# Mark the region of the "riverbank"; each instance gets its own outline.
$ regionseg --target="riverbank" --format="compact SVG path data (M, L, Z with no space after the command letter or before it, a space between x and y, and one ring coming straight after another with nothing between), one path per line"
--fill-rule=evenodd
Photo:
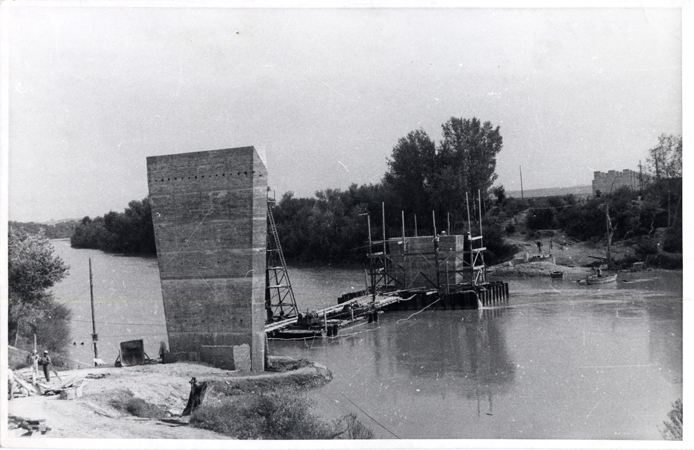
M207 381L209 386L204 405L220 403L225 397L252 393L287 392L297 392L326 384L332 380L332 373L322 365L304 360L290 360L286 358L271 358L271 371L256 374L228 371L197 363L183 362L168 364L154 364L121 368L111 367L71 370L58 372L60 379L53 377L47 385L56 389L72 380L81 382L83 395L71 400L62 400L59 395L38 395L16 398L8 402L8 415L33 420L41 420L51 430L44 435L35 432L31 438L121 438L178 439L228 439L228 437L214 432L188 426L187 419L179 416L186 406L190 390L190 381L194 376L198 383ZM162 420L134 416L126 411L125 405L134 397L162 412ZM26 432L23 428L10 429L10 436L17 438ZM21 369L20 374L28 373L27 369ZM12 441L2 443L12 445Z
M605 261L606 255L606 248L604 242L578 241L571 239L557 231L550 231L551 235L536 237L529 237L524 234L517 233L504 238L507 242L516 246L518 250L513 260L491 267L491 273L496 277L539 277L546 276L555 271L563 272L565 278L577 280L583 278L593 272L589 265ZM628 260L635 260L635 250L632 242L618 241L611 246L611 254L613 261ZM659 240L664 240L664 236L661 232L654 240L654 245L660 245ZM542 245L538 249L538 242Z

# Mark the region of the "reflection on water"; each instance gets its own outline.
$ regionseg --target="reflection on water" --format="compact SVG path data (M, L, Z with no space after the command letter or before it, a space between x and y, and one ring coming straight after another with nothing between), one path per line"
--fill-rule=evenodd
M354 411L383 438L476 438L661 439L659 429L673 401L682 396L682 327L681 274L657 273L657 280L632 284L620 282L605 288L584 287L570 282L556 282L549 279L511 280L511 307L476 311L426 311L413 316L410 311L385 313L378 324L365 324L336 339L293 342L270 341L270 353L304 357L324 363L335 373L333 383L311 393L323 415L334 418Z
M383 314L379 322L342 330L336 339L290 341L269 341L270 354L303 357L325 364L333 373L334 381L307 394L316 400L317 412L331 419L353 412L382 438L494 438L661 439L658 428L666 418L671 403L682 396L682 273L663 272L620 274L619 281L608 286L581 286L574 282L546 278L509 280L511 296L509 307L478 310L391 312ZM95 251L71 249L67 241L53 241L57 252L71 267L70 277L55 287L55 296L73 309L74 359L91 362L88 257L92 257L95 273L95 292L100 355L108 362L115 360L119 341L144 338L146 352L156 355L160 340L167 340L156 259L118 257ZM330 306L341 293L363 287L364 275L362 270L302 267L289 270L300 310Z

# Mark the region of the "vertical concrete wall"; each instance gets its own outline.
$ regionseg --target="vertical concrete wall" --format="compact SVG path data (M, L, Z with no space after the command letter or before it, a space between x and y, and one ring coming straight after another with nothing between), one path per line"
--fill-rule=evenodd
M449 284L455 284L463 282L464 278L460 272L463 268L463 249L464 237L460 235L441 235L438 242L438 268L440 272L437 279L437 268L435 254L434 236L411 237L406 238L406 247L403 255L402 238L394 238L389 240L389 254L394 264L388 271L391 271L402 285L397 287L411 288L416 287L435 288L439 282L441 287L445 287L447 278Z
M209 352L202 349L216 348L213 364L223 360L228 368L233 360L233 347L245 344L251 345L252 371L264 371L265 272L267 211L267 170L254 147L239 148L147 157L148 180L169 342L171 352L184 359L204 359Z

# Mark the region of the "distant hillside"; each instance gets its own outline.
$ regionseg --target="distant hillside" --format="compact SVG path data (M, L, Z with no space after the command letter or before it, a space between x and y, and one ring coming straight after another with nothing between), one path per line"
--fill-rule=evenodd
M46 237L50 239L57 239L70 238L74 232L75 228L80 222L77 220L67 220L50 223L51 224L31 222L23 222L9 221L9 226L10 230L21 230L31 234L37 234L41 230L43 230Z
M592 185L584 185L582 186L578 186L557 188L525 189L523 192L523 198L532 198L554 196L562 196L570 194L577 196L588 196L592 195ZM507 194L510 197L521 198L521 191L508 191Z

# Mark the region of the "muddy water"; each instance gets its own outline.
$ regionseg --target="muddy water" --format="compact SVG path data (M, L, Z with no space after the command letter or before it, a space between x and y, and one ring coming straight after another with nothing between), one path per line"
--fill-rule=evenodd
M661 439L659 430L672 402L682 397L682 274L665 272L643 272L620 275L618 282L608 286L581 286L571 282L546 279L510 280L511 306L474 311L393 312L382 315L379 323L359 325L333 339L294 342L270 341L270 354L304 357L326 364L335 375L332 383L310 393L319 414L331 419L353 412L381 438L454 438ZM71 267L70 276L53 289L56 297L70 306L74 315L72 327L75 344L68 355L75 364L90 365L93 357L89 297L88 258L92 258L99 356L111 364L116 358L120 341L143 338L148 355L155 357L166 333L156 259L113 256L98 251L70 249L68 241L53 241L56 251ZM331 306L339 294L364 287L364 273L358 269L299 267L289 271L300 310Z

